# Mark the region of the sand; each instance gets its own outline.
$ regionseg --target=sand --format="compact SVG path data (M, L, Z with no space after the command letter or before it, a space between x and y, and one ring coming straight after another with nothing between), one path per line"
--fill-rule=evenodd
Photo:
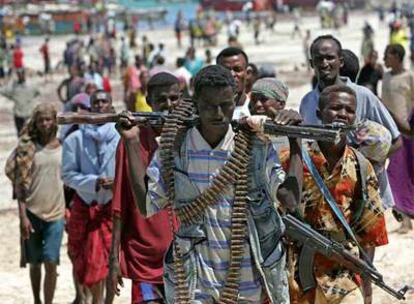
M290 96L288 102L288 107L297 108L301 98L309 89L310 75L303 66L304 58L302 47L302 42L300 38L291 39L290 34L293 28L293 23L285 20L278 23L275 28L275 33L265 33L262 37L265 41L257 47L253 42L253 34L251 30L243 29L240 40L250 57L250 61L258 64L271 63L277 67L279 77L287 82L290 88ZM0 303L32 303L32 299L28 269L19 269L18 217L16 207L16 202L11 199L11 188L9 182L2 171L0 175L0 237L2 244L0 249ZM401 287L403 283L414 286L414 271L411 266L414 262L414 232L404 235L400 235L393 232L399 225L387 212L387 223L389 234L389 245L377 249L375 264L383 275L386 282L395 287ZM375 15L364 12L358 12L350 16L350 25L333 33L342 41L344 46L359 54L363 23L367 18L376 31L376 45L381 54L387 41L388 34L386 25L378 23ZM16 143L16 135L13 122L12 111L12 103L0 96L0 168L4 167L5 160ZM74 292L71 275L71 266L67 256L66 235L61 250L61 264L58 270L59 274L54 304L70 303L74 296ZM152 31L144 33L154 42L163 41L172 57L167 59L167 65L172 66L176 57L184 55L185 50L176 48L172 29ZM44 69L38 50L42 42L42 37L31 37L23 39L26 66L35 71ZM38 99L39 102L53 102L60 108L55 91L58 83L62 80L65 75L58 72L54 77L52 82L46 83L40 77L34 77L29 80L32 84L37 85L43 94ZM61 58L65 43L71 36L51 37L50 47L53 67ZM302 29L311 29L313 37L323 33L328 33L332 31L319 29L318 19L314 17L305 17L302 24ZM374 291L374 304L386 304L399 302L377 288ZM122 109L120 81L112 78L115 104L118 109ZM117 298L115 303L130 303L130 289L128 280L124 280L126 286L121 292L121 297ZM225 31L219 35L219 45L224 47L226 39ZM414 303L414 294L410 290L406 303ZM211 48L214 57L220 48ZM198 55L203 56L204 48L199 48ZM188 40L186 36L184 46Z

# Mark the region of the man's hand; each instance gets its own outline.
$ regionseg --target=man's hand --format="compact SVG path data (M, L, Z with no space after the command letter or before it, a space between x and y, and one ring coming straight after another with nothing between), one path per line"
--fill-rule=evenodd
M26 215L25 215L20 218L20 226L21 238L22 236L23 240L27 240L30 238L30 234L35 232L30 221Z
M101 188L107 190L112 190L113 185L114 183L114 179L110 177L99 177L96 182L96 186L95 188L97 193Z
M112 291L112 292L118 296L120 295L120 290L119 286L124 288L124 286L120 269L119 264L118 258L111 256L110 259L110 267L109 272Z
M280 110L278 111L274 110L274 114L273 119L274 123L281 125L296 125L300 124L303 120L301 116L297 111L289 109L290 110Z
M119 119L116 125L116 128L121 136L126 140L135 139L139 139L139 128L134 122L134 118L130 111L124 111L119 115Z

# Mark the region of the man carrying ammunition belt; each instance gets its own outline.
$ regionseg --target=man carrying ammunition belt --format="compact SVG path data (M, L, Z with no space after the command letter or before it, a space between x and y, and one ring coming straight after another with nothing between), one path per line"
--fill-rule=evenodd
M304 169L302 202L297 210L297 214L314 229L335 241L339 242L365 259L361 248L365 253L368 248L380 246L388 243L382 204L378 189L378 182L373 167L361 153L346 144L346 138L343 134L341 141L337 144L319 142L313 142L308 145L307 152L303 151ZM298 280L298 273L304 270L298 267L298 248L292 247L288 252L288 262L290 273L289 283L292 302L300 304L323 304L344 303L361 304L365 302L361 290L361 278L337 263L319 255L315 255L314 268L310 270L316 278L316 288L304 291ZM345 85L334 85L324 89L319 98L319 104L318 117L324 124L337 123L348 125L353 124L356 118L356 93L349 87ZM281 159L284 167L289 166L288 153L282 154ZM354 235L359 245L353 239Z
M160 146L146 172L143 160L138 157L136 152L140 143L139 128L131 127L132 116L125 115L119 122L119 130L124 138L130 166L129 173L134 196L141 213L148 218L171 204L179 218L181 225L166 256L164 267L164 280L167 303L289 303L289 298L285 260L285 251L280 240L284 229L280 216L276 209L279 204L292 209L300 199L303 169L300 148L296 141L291 142L290 166L286 175L271 144L260 140L250 132L239 130L235 134L230 125L235 105L236 85L230 71L218 65L211 65L201 70L196 76L194 82L194 101L199 115L200 125L185 131L182 141L178 143L174 126L179 118L164 125ZM298 123L301 119L294 111L281 111L274 119L275 123L284 124ZM250 118L249 122L252 127L256 126Z
M122 277L132 279L132 293L131 304L152 303L163 303L163 257L171 242L172 235L168 219L168 212L164 210L147 219L141 216L135 203L128 177L128 161L124 141L121 140L117 148L116 165L112 204L113 214L113 234L110 261L110 274L113 290L118 296L120 291L117 285L123 286ZM179 80L171 74L163 72L154 75L148 82L148 89L147 102L155 112L168 111L177 106L181 98L181 93L179 87ZM160 128L150 127L140 127L139 149L134 153L144 162L145 168L149 164L158 145L156 138L161 132Z

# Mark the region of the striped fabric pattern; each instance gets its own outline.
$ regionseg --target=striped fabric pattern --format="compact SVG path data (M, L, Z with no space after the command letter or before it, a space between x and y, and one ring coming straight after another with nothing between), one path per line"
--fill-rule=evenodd
M198 280L194 299L203 303L211 303L218 300L220 291L224 284L229 264L230 250L230 239L231 209L234 197L232 188L222 195L220 200L215 205L208 207L204 215L207 240L195 246L195 252L197 264ZM217 173L229 157L234 145L234 133L230 127L222 141L213 150L195 127L187 133L185 141L186 149L187 165L184 169L192 183L199 189L200 193L209 186ZM265 295L262 289L260 278L251 254L249 243L246 239L245 254L242 262L239 303L262 303ZM147 171L149 179L148 186L147 209L148 217L166 206L166 198L165 187L160 172L161 165L158 150ZM266 170L268 181L275 193L279 184L284 180L285 174L279 163L277 154L269 144Z

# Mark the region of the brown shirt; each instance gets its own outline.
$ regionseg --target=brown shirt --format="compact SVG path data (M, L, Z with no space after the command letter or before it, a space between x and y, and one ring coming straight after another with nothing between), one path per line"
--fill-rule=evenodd
M32 182L30 188L29 195L26 201L26 205L27 209L40 218L45 221L53 221L63 218L64 214L65 205L63 189L63 183L61 179L61 169L62 149L61 145L54 149L37 146L37 150L34 157L34 161L32 169Z

